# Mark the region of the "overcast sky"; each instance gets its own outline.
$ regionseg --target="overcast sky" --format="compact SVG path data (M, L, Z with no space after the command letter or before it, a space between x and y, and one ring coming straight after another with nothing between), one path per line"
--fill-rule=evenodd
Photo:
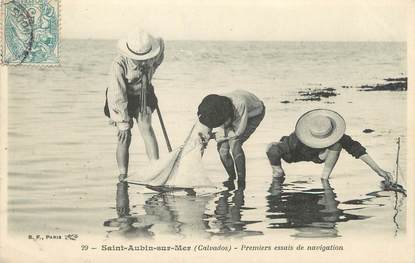
M201 40L282 40L305 41L311 40L338 41L401 41L406 39L406 0L205 0L73 0L63 0L62 7L62 33L64 38L93 38L116 39L122 37L135 27L142 27L168 40L184 39Z

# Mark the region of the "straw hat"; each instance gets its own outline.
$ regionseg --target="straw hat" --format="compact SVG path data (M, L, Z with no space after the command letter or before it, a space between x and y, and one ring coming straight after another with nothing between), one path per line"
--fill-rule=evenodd
M121 53L129 58L136 60L146 60L154 57L158 55L160 51L161 47L160 46L160 42L148 33L140 29L130 33L126 39L122 39L118 41L118 48Z
M330 146L334 144L340 140L344 134L346 129L346 125L345 121L340 114L334 111L325 109L317 109L304 113L299 119L296 124L295 133L301 142L306 145L312 148L325 148Z

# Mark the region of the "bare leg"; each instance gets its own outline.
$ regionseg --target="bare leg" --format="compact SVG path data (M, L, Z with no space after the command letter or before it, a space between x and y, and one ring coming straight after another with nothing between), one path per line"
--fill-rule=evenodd
M148 109L150 113L141 116L141 113L137 119L137 125L143 138L146 150L147 155L150 160L155 160L159 159L159 150L157 140L153 129L151 125L151 112L149 107Z
M117 164L119 169L120 177L119 179L122 180L126 178L127 177L129 160L129 149L131 141L131 133L129 130L125 139L126 140L121 140L119 136L118 138L118 142L116 152L116 156Z
M322 156L326 157L324 159L324 166L321 178L324 179L328 179L332 172L336 164L340 154L342 147L340 143L336 143L328 149L327 150L323 155L320 155L320 159Z
M236 174L234 166L234 162L230 153L230 147L228 142L217 143L217 149L219 153L220 157L220 158L225 169L229 176L230 181L231 180L233 180L236 178Z
M246 162L245 155L243 150L241 141L239 140L232 140L229 142L230 146L234 162L235 162L236 172L238 176L238 185L242 186L243 183L245 183L246 171Z

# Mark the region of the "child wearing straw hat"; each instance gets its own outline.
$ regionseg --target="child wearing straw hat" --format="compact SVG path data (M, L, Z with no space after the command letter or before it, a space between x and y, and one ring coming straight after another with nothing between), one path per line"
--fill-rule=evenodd
M281 159L289 163L304 161L319 163L324 163L324 166L321 177L324 179L328 179L339 157L341 150L343 149L357 159L361 160L365 163L380 176L389 182L392 178L390 173L381 169L375 161L370 156L361 144L345 134L346 124L341 115L334 111L325 109L315 109L302 115L297 122L294 132L287 136L282 137L279 142L273 142L268 145L266 152L272 168L274 177L283 177L285 174L281 164Z
M151 115L157 106L157 101L151 81L156 70L163 60L164 56L164 41L160 38L154 38L152 35L140 29L129 34L127 38L119 40L118 45L118 49L119 53L111 65L109 86L106 93L107 98L104 110L105 114L117 128L118 144L117 143L116 157L119 170L119 179L122 180L127 177L129 156L129 148L131 141L131 129L133 126L133 118L136 119L137 125L144 140L147 155L151 161L159 158L159 151L157 141L151 123Z
M200 137L206 142L210 139L215 139L217 143L217 148L223 165L229 176L229 183L233 183L238 175L238 186L243 188L245 181L245 155L242 146L245 141L252 135L263 119L265 115L265 107L263 102L253 94L244 90L237 90L223 95L211 94L204 97L198 108L198 118L200 123L205 127L205 135ZM216 133L212 133L213 128L219 128Z

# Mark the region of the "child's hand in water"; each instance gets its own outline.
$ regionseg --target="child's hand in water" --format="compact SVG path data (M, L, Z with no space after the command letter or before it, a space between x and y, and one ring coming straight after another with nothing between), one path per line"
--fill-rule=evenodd
M384 178L387 182L391 182L393 178L392 177L391 173L388 172L381 169L377 172L378 174L378 175Z
M388 191L393 191L403 193L406 197L406 191L402 185L389 181L384 180L384 181L381 182L381 186L383 190Z

